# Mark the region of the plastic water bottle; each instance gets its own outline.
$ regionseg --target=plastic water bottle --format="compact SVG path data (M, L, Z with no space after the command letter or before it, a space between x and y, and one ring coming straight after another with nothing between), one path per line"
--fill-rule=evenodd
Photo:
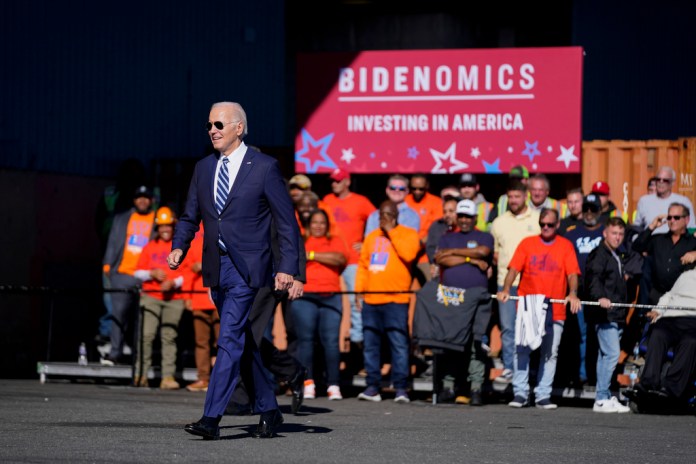
M78 354L78 364L82 366L86 366L88 364L86 343L82 342L79 347Z
M635 387L637 380L638 369L635 365L631 365L630 367L629 365L629 376L630 386L631 388Z
M637 362L639 357L640 357L640 348L639 343L636 343L633 350L633 360L635 364Z

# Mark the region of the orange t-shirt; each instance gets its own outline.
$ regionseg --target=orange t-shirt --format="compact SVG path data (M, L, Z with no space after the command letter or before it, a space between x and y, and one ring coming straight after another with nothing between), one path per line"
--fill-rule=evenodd
M342 235L349 249L348 264L357 264L359 259L360 253L353 246L362 243L364 236L363 236L367 219L377 208L373 205L367 197L353 192L352 192L344 198L339 198L333 193L326 195L323 199L324 204L330 209L333 214L337 228L341 230Z
M203 238L203 226L201 222L200 228L191 242L190 247L184 262L185 267L185 280L184 289L193 291L193 293L184 293L184 298L191 299L191 310L208 310L215 309L215 305L209 294L209 288L203 285L203 280L202 273L196 273L191 268L194 264L202 262Z
M568 239L557 235L552 243L545 243L538 234L523 239L516 249L508 267L517 270L521 275L518 291L518 296L540 294L552 299L564 299L567 295L567 277L572 274L580 275L581 273L573 245ZM553 319L557 321L565 320L566 314L565 305L561 303L553 303Z
M167 261L167 257L171 251L171 241L165 242L159 239L148 242L143 249L138 260L136 270L144 270L161 269L165 271L167 280L174 280L184 275L183 271L187 266L186 260L179 269L175 270L170 269ZM143 281L142 289L145 293L154 298L167 301L168 300L186 298L181 292L175 291L164 293L160 291L161 287L161 283L155 280ZM184 277L184 283L182 287L185 287L186 282Z
M130 275L132 276L137 269L137 265L140 254L149 241L151 235L154 222L155 212L153 211L145 215L134 212L131 215L128 223L125 244L121 261L117 270L118 273Z
M381 229L377 229L369 233L364 241L357 271L355 291L359 292L366 291L374 291L407 292L405 293L364 294L364 301L369 304L404 303L409 303L412 278L410 268L421 247L418 233L412 228L402 225L398 225L389 232L389 238L385 237Z
M418 213L420 220L420 225L419 236L421 241L425 242L431 224L442 217L442 199L438 196L426 192L420 203L417 203L411 192L405 199L405 203L411 208ZM427 255L422 254L419 259L418 263L428 262Z
M306 276L307 282L304 286L304 293L311 293L336 292L341 291L340 284L340 275L342 268L338 266L332 266L313 260L307 260L306 267ZM341 238L333 236L330 238L309 236L305 243L305 249L316 253L325 252L339 252L348 258L348 251L344 242Z

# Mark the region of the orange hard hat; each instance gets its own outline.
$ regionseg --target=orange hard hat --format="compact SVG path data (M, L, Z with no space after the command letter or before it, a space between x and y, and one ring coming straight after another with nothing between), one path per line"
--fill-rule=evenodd
M157 211L155 217L155 225L173 225L176 221L174 214L170 208L165 206L161 206Z

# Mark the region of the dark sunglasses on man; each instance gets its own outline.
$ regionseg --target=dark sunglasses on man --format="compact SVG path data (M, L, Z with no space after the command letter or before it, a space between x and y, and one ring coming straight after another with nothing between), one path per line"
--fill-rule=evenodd
M211 131L214 125L215 129L222 130L226 124L227 125L238 123L238 121L232 121L228 123L224 123L220 121L216 121L214 122L207 122L205 128L206 126L207 131Z

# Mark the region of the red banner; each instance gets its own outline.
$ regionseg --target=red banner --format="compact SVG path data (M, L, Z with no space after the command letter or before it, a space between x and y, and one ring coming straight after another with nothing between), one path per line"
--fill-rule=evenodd
M298 57L298 84L297 101L299 128L295 141L295 170L307 173L329 172L338 166L352 173L504 173L514 165L523 164L532 172L557 173L576 173L580 172L581 128L582 52L580 47L543 48L391 51L371 51L349 54L303 54Z

